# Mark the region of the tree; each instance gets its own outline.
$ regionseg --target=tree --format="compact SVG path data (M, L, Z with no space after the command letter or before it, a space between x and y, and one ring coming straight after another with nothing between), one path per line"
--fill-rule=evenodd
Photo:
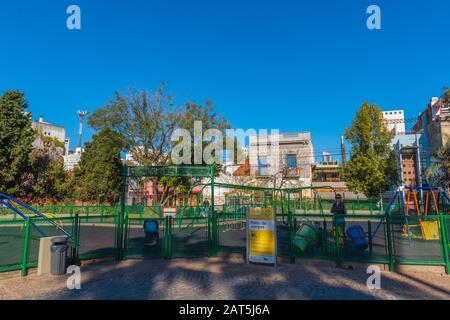
M146 91L139 91L132 89L124 93L116 92L114 98L105 106L96 110L88 119L88 124L98 131L104 128L110 128L120 135L125 145L125 149L132 154L133 160L142 165L158 165L166 163L170 159L171 139L171 133L180 123L181 118L179 110L174 105L172 97L164 93L164 84L153 93Z
M445 102L450 102L450 88L446 87L444 87L443 93L441 98L445 100Z
M447 136L446 143L441 148L437 149L434 155L435 161L426 169L425 174L426 179L432 184L446 189L449 187L450 175L450 138Z
M98 133L94 135L92 142L85 143L85 150L81 157L80 166L75 172L76 195L79 200L86 202L104 203L113 204L118 202L120 196L122 185L122 178L123 166L121 161L120 154L124 146L124 142L121 136L106 126Z
M150 166L163 165L171 165L171 150L176 142L172 141L172 134L176 128L183 128L193 132L194 126L194 121L202 121L203 129L215 128L222 130L229 127L225 119L216 115L214 105L209 101L204 105L193 103L187 103L181 106L175 106L173 97L165 93L165 86L163 83L155 92L131 90L124 93L116 92L114 97L108 104L94 112L88 119L89 125L98 130L105 128L110 128L119 134L124 142L125 150L131 154L135 164ZM163 204L176 194L187 191L191 183L191 179L166 177L162 178L153 177L152 181L154 198L153 204ZM159 185L163 188L163 192L158 192ZM192 141L192 150L194 145Z
M31 117L27 111L28 104L24 97L24 93L16 90L11 90L4 93L0 98L0 192L15 196L20 195L20 186L21 178L27 166L32 143L35 137L35 132L32 128L31 123Z
M21 196L25 201L42 205L49 203L53 204L72 200L73 194L73 184L71 178L64 169L64 164L60 149L56 145L56 141L53 142L47 142L44 147L33 149L30 155L28 167L22 177L21 186Z
M347 165L345 174L347 179L347 184L350 190L354 192L362 192L368 197L375 197L386 191L389 185L396 184L398 180L396 157L390 145L393 135L383 122L383 117L381 109L377 105L370 104L366 101L357 112L351 127L345 130L345 138L352 144L351 158Z

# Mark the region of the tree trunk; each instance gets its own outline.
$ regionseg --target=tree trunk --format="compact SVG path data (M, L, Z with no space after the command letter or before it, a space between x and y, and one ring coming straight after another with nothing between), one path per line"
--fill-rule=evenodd
M153 177L152 179L152 183L153 195L152 202L153 206L159 205L158 204L158 179L157 177Z

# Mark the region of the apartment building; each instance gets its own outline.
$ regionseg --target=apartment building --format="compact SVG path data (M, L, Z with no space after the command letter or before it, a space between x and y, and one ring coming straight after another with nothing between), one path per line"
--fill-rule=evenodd
M312 166L314 162L314 150L310 132L293 132L291 133L259 134L250 136L249 141L249 150L250 174L260 180L260 184L270 186L296 187L305 186L310 186L312 179Z
M398 135L405 134L406 132L405 123L404 110L389 110L387 111L383 111L383 117L386 122L386 125L389 130L395 134L393 135Z
M38 120L32 121L32 125L33 129L37 130L39 134L32 144L33 148L43 148L47 142L48 144L50 140L57 141L56 146L62 156L68 148L68 139L66 139L66 131L65 127L60 126L53 124L49 122L45 122L41 115Z
M412 132L424 134L426 138L427 148L430 154L434 153L439 148L445 144L450 133L450 101L433 97L428 104L425 110L420 114L416 123L412 128Z

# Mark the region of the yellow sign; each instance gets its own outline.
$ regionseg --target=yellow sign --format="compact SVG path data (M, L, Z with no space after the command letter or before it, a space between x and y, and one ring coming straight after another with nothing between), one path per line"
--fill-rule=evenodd
M270 207L266 208L257 207L255 208L249 208L247 216L247 262L267 263L274 264L276 263L276 217L274 208Z

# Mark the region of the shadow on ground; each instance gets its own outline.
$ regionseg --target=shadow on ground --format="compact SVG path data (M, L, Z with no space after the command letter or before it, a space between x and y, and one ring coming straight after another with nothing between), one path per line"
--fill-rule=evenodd
M410 275L387 273L382 274L382 290L369 290L366 285L367 275L364 270L352 270L310 265L286 264L280 265L276 268L262 265L246 265L242 260L218 258L200 258L198 259L175 259L171 260L153 259L129 260L118 263L111 261L88 265L82 268L82 290L60 289L49 294L30 297L40 299L191 299L195 300L208 299L236 299L240 300L255 299L364 299L450 299L449 289Z

